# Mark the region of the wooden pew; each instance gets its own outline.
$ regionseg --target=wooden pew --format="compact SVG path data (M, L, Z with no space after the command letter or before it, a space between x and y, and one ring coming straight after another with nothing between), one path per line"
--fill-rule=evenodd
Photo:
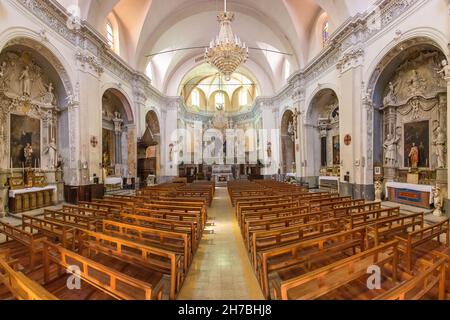
M442 258L434 263L428 262L428 265L425 270L415 275L409 280L376 297L374 300L420 300L424 298L428 295L432 294L432 291L438 291L437 299L442 300L446 300L446 258Z
M82 215L65 212L45 209L44 212L43 218L48 221L58 222L66 225L79 228L83 228L94 231L101 228L101 219L99 218Z
M154 210L139 208L137 208L134 213L136 215L145 216L160 219L166 220L183 221L192 222L196 224L196 229L203 232L204 226L200 214L192 213L185 213L167 212L159 210Z
M324 259L328 261L335 255L341 256L347 251L351 251L353 255L358 248L361 252L365 250L365 228L343 232L282 247L272 249L260 252L257 255L256 271L264 294L266 298L270 298L269 279L269 274L273 272L277 272L283 269L295 270L295 269L306 265L310 265L312 262Z
M279 217L279 213L284 211L292 213L288 214L296 213L298 214L311 212L307 206L302 206L298 204L300 203L294 202L289 202L281 204L274 205L270 205L270 206L253 209L246 210L241 212L239 217L237 217L239 226L243 229L247 219L262 219L265 217L271 216L275 217Z
M446 240L445 246L446 244L447 248L450 244L450 227L449 229L450 219L445 220L445 221L417 230L410 232L406 235L402 236L398 236L394 237L399 241L399 249L405 256L405 261L407 271L412 271L413 258L414 250L415 248L433 241L433 239L437 239L437 243L440 244L440 236L445 234Z
M114 205L101 202L101 200L95 200L91 202L81 202L83 201L78 202L78 206L83 208L94 209L98 210L105 211L111 214L111 215L120 214L123 210L122 206L118 205Z
M377 222L381 220L399 216L400 214L400 210L399 206L394 208L376 209L377 210L366 211L352 214L346 218L347 222L347 229L351 230L352 229L364 226L368 226Z
M298 277L281 282L279 293L274 289L274 297L284 300L310 300L319 299L335 290L345 286L351 282L367 275L367 271L370 266L376 265L382 268L388 265L392 268L392 277L391 282L397 283L398 247L398 241L393 241L357 254L346 259L341 260Z
M107 218L115 215L116 214L103 210L96 209L90 208L88 208L84 206L63 205L62 209L58 211L75 214L81 215L98 218L102 219L103 218Z
M79 275L81 279L111 296L117 299L132 300L162 300L163 286L158 286L154 287L150 284L133 278L87 258L76 253L68 250L58 245L57 246L45 240L43 257L44 265L44 283L50 283L50 270L51 262L66 270L71 266L75 265L79 267L80 271Z
M58 300L54 295L50 293L40 285L23 274L22 272L14 270L6 260L0 258L0 283L3 283L17 300Z
M43 242L46 238L41 235L35 235L20 228L12 226L6 223L0 222L0 233L5 234L7 243L11 239L15 240L23 245L28 248L30 257L30 270L34 269L37 258L37 255L41 254L43 249Z
M78 252L82 254L84 249L88 249L88 256L91 251L103 253L128 263L170 276L170 284L169 295L170 299L174 300L181 286L182 280L182 272L181 259L180 255L161 249L152 247L123 239L99 233L78 229Z
M341 219L333 219L286 228L282 228L277 230L252 232L251 235L250 244L248 248L254 266L257 266L257 256L258 252L284 246L302 241L305 241L338 233L344 230L345 226L345 221Z
M154 228L154 229L185 233L191 238L192 242L191 247L196 250L201 239L202 233L200 228L197 229L198 225L193 222L187 221L181 221L167 220L148 217L147 216L133 215L124 213L114 219L116 219L129 223L146 227Z
M367 226L367 242L368 246L372 245L377 246L383 241L389 241L393 239L396 235L404 234L411 230L414 231L418 228L424 228L424 215L425 214L421 213L414 214L405 216L397 216L390 218L384 219L369 226Z
M192 259L193 251L191 247L191 238L185 233L173 232L149 228L121 222L104 219L103 224L102 233L124 238L141 243L173 252L182 256L184 268L183 269L184 274L187 274Z

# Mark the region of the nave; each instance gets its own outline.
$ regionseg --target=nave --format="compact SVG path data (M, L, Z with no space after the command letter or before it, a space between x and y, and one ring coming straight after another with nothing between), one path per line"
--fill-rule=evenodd
M92 300L122 299L131 300L170 299L191 300L238 300L275 299L304 300L319 299L357 300L386 299L390 300L449 299L450 251L449 219L436 223L427 223L424 213L404 215L399 207L385 208L379 204L327 192L310 192L303 187L268 180L256 182L242 181L228 183L228 189L218 188L212 182L198 182L193 184L169 183L138 190L135 195L119 193L74 206L64 205L60 210L46 210L39 216L22 215L22 226L15 227L0 221L0 231L8 240L0 245L0 299L35 299Z

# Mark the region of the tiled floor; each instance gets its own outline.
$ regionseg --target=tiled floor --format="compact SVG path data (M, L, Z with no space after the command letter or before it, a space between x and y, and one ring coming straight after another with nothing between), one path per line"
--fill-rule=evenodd
M195 256L186 280L178 298L180 300L208 300L212 299L225 300L262 300L263 296L249 261L234 214L234 209L231 205L226 188L217 188L213 205L207 213L213 219L214 225L207 228L214 231L213 235L206 233Z

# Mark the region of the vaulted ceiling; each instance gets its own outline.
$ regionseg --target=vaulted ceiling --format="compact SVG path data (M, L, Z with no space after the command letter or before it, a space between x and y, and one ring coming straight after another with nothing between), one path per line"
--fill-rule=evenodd
M316 38L321 36L317 29L317 24L321 16L328 14L331 31L335 30L350 17L369 8L377 0L228 0L229 11L235 12L236 18L233 24L233 31L251 47L277 50L292 54L292 56L283 56L262 51L250 51L250 60L245 66L260 82L264 82L263 87L272 92L261 92L265 95L271 94L282 86L287 78L283 65L285 58L289 61L291 72L303 67L322 49L320 42ZM120 44L120 56L133 67L144 72L149 62L148 54L179 48L207 45L218 34L217 12L223 11L223 0L57 0L66 8L75 5L80 6L81 18L87 21L101 33L105 35L105 25L108 18L113 16L119 28ZM202 61L194 61L204 53L202 49L184 51L158 56L152 60L153 84L165 94L176 94L176 89L185 75Z

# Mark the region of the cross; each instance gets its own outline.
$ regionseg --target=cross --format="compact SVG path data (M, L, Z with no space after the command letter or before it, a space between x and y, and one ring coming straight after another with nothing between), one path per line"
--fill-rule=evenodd
M93 136L90 141L91 144L94 149L98 144L98 141L96 137L94 136Z
M344 139L344 141L345 145L349 146L351 143L352 139L350 135L346 135Z

